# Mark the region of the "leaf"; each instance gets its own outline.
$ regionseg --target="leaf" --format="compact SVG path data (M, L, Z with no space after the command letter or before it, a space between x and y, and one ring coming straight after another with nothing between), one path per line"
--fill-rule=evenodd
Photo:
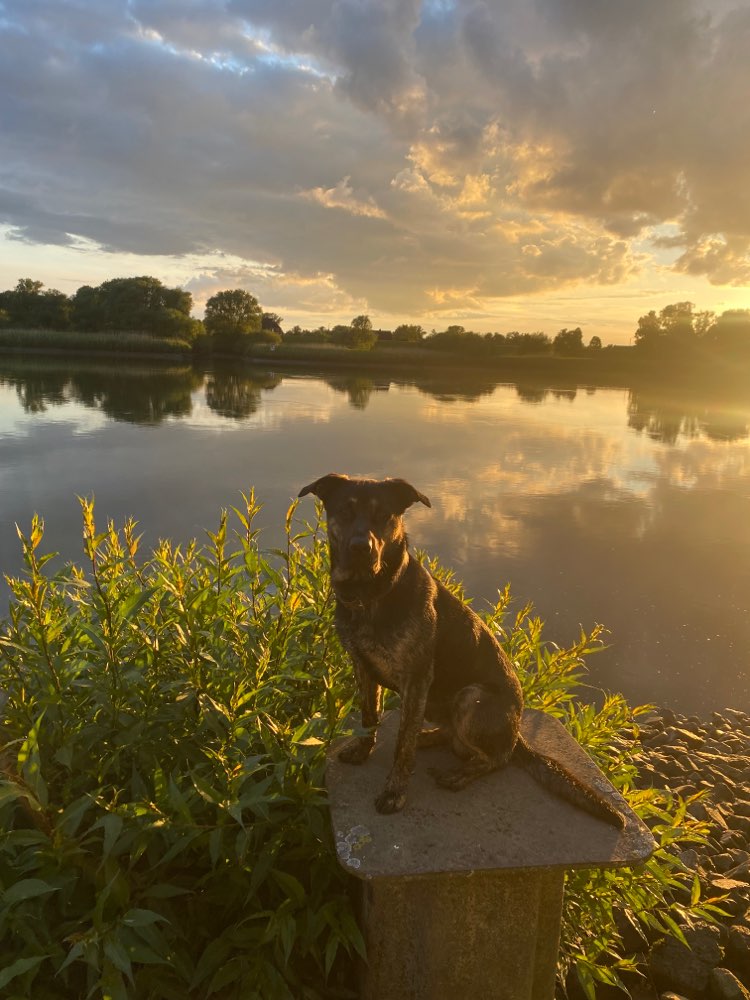
M701 894L701 887L698 875L696 874L693 879L691 893L690 905L695 906L699 902Z
M338 951L339 943L339 938L335 933L331 933L326 944L325 953L325 972L326 978L330 973L330 971Z
M218 992L226 986L238 980L242 974L242 964L239 959L234 958L217 971L210 981L206 995L208 997Z
M293 876L287 872L275 869L271 872L271 876L282 889L287 897L299 906L303 905L306 899L306 894L304 889L300 882Z
M40 726L46 710L38 716L29 732L19 751L17 760L19 768L24 779L31 789L42 806L46 808L48 801L47 788L41 773L41 762L38 742Z
M105 941L104 946L104 954L120 972L124 973L133 982L131 960L121 942L113 936L109 936Z
M155 899L164 899L173 898L178 896L191 894L191 890L183 888L167 883L160 883L151 887L147 887L144 891L144 896Z
M0 990L14 979L36 967L42 962L50 956L46 954L44 955L18 959L10 965L0 971Z
M38 801L31 795L28 790L9 780L2 780L0 783L0 808L20 798L26 798L30 806L36 811L40 811L42 807Z
M2 894L2 902L7 905L11 905L54 892L59 891L59 888L51 885L43 880L34 878L20 880L14 884Z
M152 910L137 908L131 908L122 918L122 923L131 927L140 927L149 926L161 921L171 923L166 917Z
M134 618L151 597L158 592L158 588L154 587L150 587L131 596L120 608L120 616L123 621L128 621Z
M122 817L114 813L110 813L101 820L95 825L101 825L104 830L104 836L102 852L102 863L108 858L116 844L123 827L123 821Z
M224 802L225 796L220 792L213 788L199 775L194 770L191 774L192 781L196 789L205 800L214 804L219 805Z

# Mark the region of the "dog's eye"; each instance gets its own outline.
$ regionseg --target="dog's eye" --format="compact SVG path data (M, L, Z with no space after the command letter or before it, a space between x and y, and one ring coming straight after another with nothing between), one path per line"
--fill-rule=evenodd
M374 513L373 518L376 524L380 525L384 525L389 521L390 515L387 511L379 510Z
M354 506L350 504L346 504L338 512L337 516L341 521L348 522L354 518L355 513Z

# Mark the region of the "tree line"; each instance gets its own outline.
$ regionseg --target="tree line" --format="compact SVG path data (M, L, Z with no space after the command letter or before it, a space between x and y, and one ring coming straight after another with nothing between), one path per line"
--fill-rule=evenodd
M685 301L666 306L658 314L653 310L640 317L635 335L635 345L640 352L657 356L686 356L709 353L721 355L729 359L750 359L750 309L736 309L724 311L720 316L710 311L697 311L693 303Z
M391 330L375 330L369 316L357 315L347 324L305 329L297 325L284 332L280 315L263 311L256 297L244 289L221 290L208 299L203 320L192 317L193 299L190 292L178 287L168 288L157 277L143 276L107 280L97 286L83 285L71 297L30 278L21 278L13 289L0 292L0 328L65 331L125 333L136 332L188 342L196 349L224 353L244 353L251 345L288 343L337 345L368 351L378 342L423 345L426 349L460 353L467 356L532 355L589 356L603 349L601 338L594 334L586 345L581 327L563 328L552 338L542 332L477 333L457 324L428 334L419 324L404 323ZM735 357L750 357L750 309L728 310L717 317L713 312L697 311L691 302L679 302L640 317L633 339L638 352L659 356L687 355L700 349Z

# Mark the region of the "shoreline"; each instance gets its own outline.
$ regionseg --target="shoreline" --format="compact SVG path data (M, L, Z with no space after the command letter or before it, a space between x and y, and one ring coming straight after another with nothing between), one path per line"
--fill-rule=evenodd
M701 792L705 798L688 803L687 812L710 825L706 842L681 851L680 858L686 870L699 876L702 898L726 896L718 905L727 913L714 924L700 922L693 926L681 925L690 949L674 938L660 936L620 914L617 918L623 941L623 954L634 954L642 976L626 977L634 1000L746 1000L750 995L750 714L734 709L712 712L708 720L662 708L641 717L637 788L660 788L687 798ZM688 902L691 890L682 888L673 892L674 902ZM603 997L624 996L604 990ZM578 1000L579 994L574 988L570 995Z
M739 362L713 355L666 358L641 355L634 346L609 346L584 356L564 356L551 354L475 356L416 347L377 345L370 351L353 350L338 346L282 344L272 347L257 347L242 355L198 354L189 350L144 350L113 346L83 348L77 335L70 344L23 346L0 344L0 356L32 362L41 358L85 360L120 359L126 357L145 362L179 361L199 369L214 365L316 372L348 372L394 379L418 376L425 378L479 378L495 384L548 383L573 388L669 388L740 394L750 392L750 362Z

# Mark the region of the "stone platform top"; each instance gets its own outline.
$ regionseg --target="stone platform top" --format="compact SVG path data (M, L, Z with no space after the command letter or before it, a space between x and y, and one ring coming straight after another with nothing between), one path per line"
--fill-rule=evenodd
M533 778L515 764L480 778L458 793L438 787L428 769L456 767L457 759L445 748L418 749L415 771L410 781L406 806L399 814L381 815L374 808L374 798L381 792L392 763L400 713L387 712L380 725L375 748L364 766L342 764L336 756L347 740L338 743L329 754L326 779L339 860L349 873L363 879L479 871L612 867L637 864L647 859L657 846L650 833L586 753L555 718L527 708L522 721L523 736L533 746L562 763L580 779L607 797L627 817L624 830L615 828L544 790Z

